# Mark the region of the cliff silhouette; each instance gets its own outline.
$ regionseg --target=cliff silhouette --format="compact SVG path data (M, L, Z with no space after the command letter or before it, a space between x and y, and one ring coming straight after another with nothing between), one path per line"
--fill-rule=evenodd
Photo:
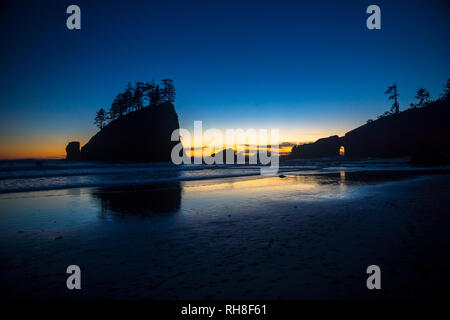
M170 102L165 102L157 105L144 108L136 111L130 112L112 121L104 127L90 139L88 143L81 148L80 154L76 158L83 160L116 161L143 161L148 162L171 161L171 149L180 141L171 141L171 135L174 130L179 128L178 116L175 110L174 105ZM74 159L73 155L77 153L73 144L67 148L67 159Z
M389 115L367 123L346 133L343 137L334 136L320 139L313 143L295 146L290 153L289 158L306 158L337 157L341 146L345 147L345 156L353 158L370 157L412 157L412 162L429 164L446 162L450 149L450 99L438 99L423 108L412 108L399 113Z

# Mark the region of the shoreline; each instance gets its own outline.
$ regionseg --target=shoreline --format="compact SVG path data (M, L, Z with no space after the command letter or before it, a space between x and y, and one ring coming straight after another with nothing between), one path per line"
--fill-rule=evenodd
M276 174L264 175L260 173L260 167L251 165L211 166L201 166L197 167L185 166L176 166L162 167L152 164L148 167L140 165L136 167L129 164L115 164L111 167L106 164L86 168L78 165L73 168L51 168L50 173L46 170L18 170L19 174L4 172L0 176L0 197L5 194L87 188L106 187L127 187L153 185L164 183L218 180L222 179L251 178L262 179L268 177L313 175L318 176L340 176L343 172L351 179L366 182L370 179L378 181L411 177L412 176L450 174L450 166L410 166L405 163L398 164L386 162L392 166L375 166L371 163L361 162L362 163L347 162L331 161L328 167L322 163L308 163L300 165L294 163L290 166L286 165L280 167ZM124 178L116 179L122 175Z

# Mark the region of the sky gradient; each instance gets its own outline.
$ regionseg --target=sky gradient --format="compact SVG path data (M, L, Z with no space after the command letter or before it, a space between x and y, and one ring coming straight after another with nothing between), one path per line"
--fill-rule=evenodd
M415 91L420 87L428 88L433 97L437 97L450 74L449 14L450 4L444 1L193 1L26 1L2 2L0 13L1 64L0 117L0 158L49 157L64 156L67 142L77 140L84 144L97 130L92 121L99 107L109 108L114 97L128 82L157 80L168 77L173 79L177 90L176 108L182 128L192 129L194 120L202 120L204 128L279 128L281 141L295 142L309 141L334 134L340 135L389 109L391 104L384 92L388 86L397 81L401 109L407 108L414 99ZM366 7L375 3L381 7L381 30L367 30L366 25ZM76 3L81 9L81 30L70 31L66 27L66 7Z

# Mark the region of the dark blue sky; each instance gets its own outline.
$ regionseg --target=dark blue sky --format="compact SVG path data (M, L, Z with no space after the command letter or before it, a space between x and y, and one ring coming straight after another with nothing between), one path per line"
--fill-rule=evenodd
M147 81L169 77L174 80L177 90L176 106L182 127L191 128L194 120L203 120L205 127L230 128L280 128L283 141L307 141L334 133L342 134L389 109L390 103L384 94L386 87L396 81L400 92L400 107L407 108L419 87L428 87L433 97L437 97L450 74L449 16L450 6L448 1L225 1L15 1L1 6L1 26L0 157L33 156L35 149L44 155L63 155L66 141L81 140L83 144L96 130L92 123L96 110L110 105L115 95L130 81ZM81 7L82 30L70 32L66 27L66 9L72 3ZM371 31L366 28L366 7L375 3L381 7L382 29Z

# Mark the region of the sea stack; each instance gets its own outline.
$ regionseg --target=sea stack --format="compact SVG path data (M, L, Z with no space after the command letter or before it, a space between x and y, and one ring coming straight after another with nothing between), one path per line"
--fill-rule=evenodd
M170 102L165 102L158 105L146 107L140 110L131 112L111 122L102 129L90 139L88 143L81 148L81 160L87 160L110 161L133 161L152 162L171 161L171 149L180 141L171 141L171 136L173 131L179 128L178 116L175 110L174 105Z
M80 160L80 142L78 141L71 141L73 142L69 142L66 148L66 159L69 160Z

